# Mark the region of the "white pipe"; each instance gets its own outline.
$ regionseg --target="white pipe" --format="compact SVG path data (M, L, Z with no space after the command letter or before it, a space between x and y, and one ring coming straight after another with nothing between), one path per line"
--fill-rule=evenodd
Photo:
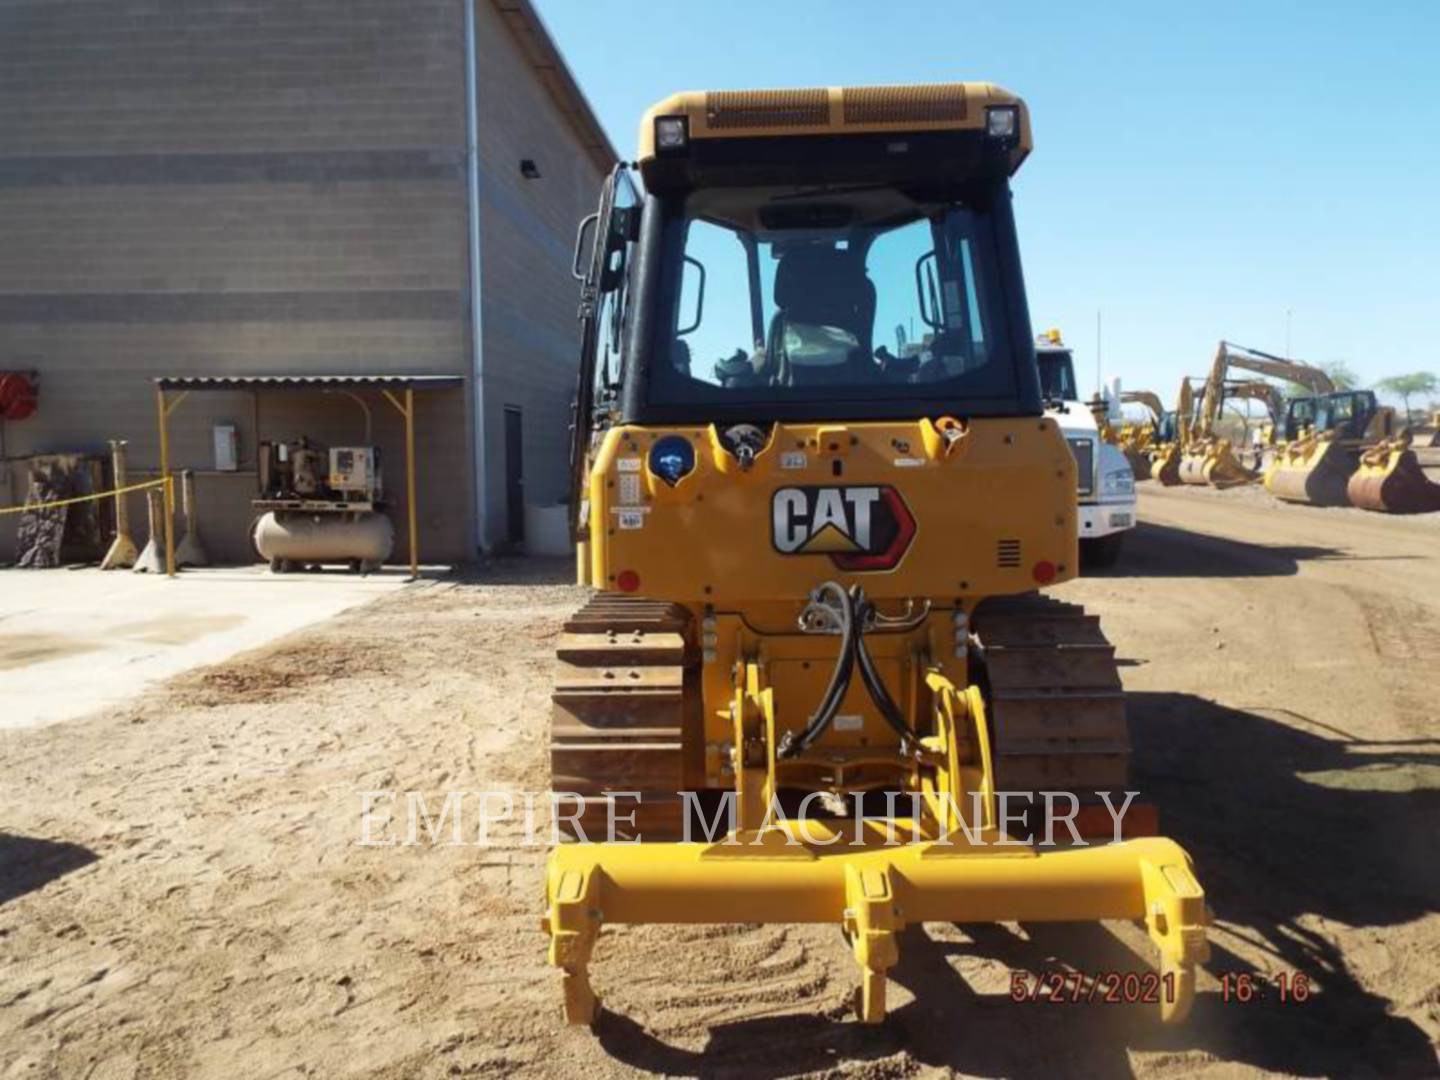
M473 455L476 545L480 552L484 552L487 542L486 474L486 420L484 388L480 207L475 0L464 0L465 39L468 207L471 333L471 378L474 410Z

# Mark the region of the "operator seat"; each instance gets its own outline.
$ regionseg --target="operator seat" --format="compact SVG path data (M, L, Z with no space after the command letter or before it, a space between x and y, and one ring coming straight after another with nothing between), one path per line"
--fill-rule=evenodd
M768 331L765 367L774 380L783 385L841 384L880 376L873 355L872 339L877 295L860 259L852 252L829 247L807 246L786 251L777 265L774 287L775 312Z

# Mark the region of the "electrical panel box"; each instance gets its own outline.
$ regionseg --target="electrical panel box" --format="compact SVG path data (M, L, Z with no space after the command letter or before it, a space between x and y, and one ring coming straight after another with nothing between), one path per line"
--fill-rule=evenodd
M218 424L213 427L214 467L219 472L233 472L239 469L238 428L234 425Z
M373 497L378 493L378 456L375 447L334 447L330 449L329 487L337 492L360 494Z

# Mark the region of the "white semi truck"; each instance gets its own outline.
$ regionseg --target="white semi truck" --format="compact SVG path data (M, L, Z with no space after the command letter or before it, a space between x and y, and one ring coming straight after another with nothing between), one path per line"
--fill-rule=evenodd
M1038 372L1047 414L1061 427L1077 462L1078 526L1082 563L1099 568L1114 565L1122 551L1125 533L1134 528L1137 520L1133 471L1119 448L1103 440L1092 409L1080 400L1071 350L1061 340L1059 334L1053 330L1036 338Z

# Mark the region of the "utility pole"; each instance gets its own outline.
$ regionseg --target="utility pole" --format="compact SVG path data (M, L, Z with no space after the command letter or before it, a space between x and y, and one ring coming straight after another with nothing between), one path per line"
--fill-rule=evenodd
M1097 308L1096 321L1096 355L1097 359L1096 378L1096 393L1100 395L1103 391L1102 362L1102 319L1101 310Z
M1292 309L1287 307L1286 312L1285 351L1285 356L1288 361L1292 359L1291 346L1291 333Z

